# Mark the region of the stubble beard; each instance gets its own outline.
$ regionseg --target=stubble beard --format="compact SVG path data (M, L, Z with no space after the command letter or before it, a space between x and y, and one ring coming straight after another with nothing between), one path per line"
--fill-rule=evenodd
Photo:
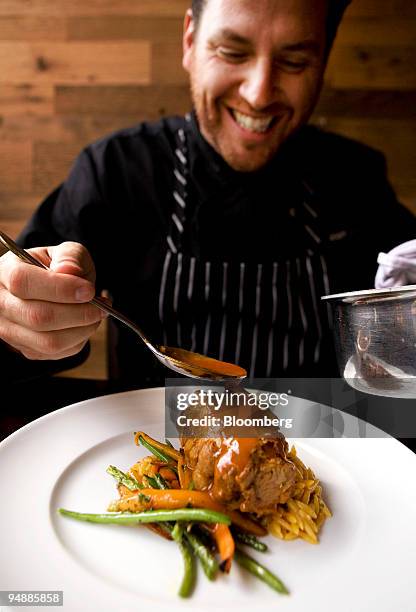
M255 143L244 143L244 150L237 152L232 144L228 147L226 142L221 142L221 112L216 102L212 112L204 100L204 96L199 91L193 79L191 77L190 86L191 96L193 107L195 111L200 131L203 137L231 168L238 172L255 172L268 164L273 158L282 144L286 139L282 133L282 138L270 147L263 147L263 151L259 152L259 146Z

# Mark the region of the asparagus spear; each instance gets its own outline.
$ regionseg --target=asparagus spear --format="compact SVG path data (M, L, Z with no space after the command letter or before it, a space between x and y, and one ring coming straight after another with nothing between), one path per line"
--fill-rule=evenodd
M130 490L135 490L139 489L144 488L142 484L137 481L134 477L127 474L118 469L117 467L111 465L107 468L106 472L115 478L119 483L124 485Z
M256 550L261 552L265 552L268 550L268 546L263 542L257 539L256 536L239 531L232 530L232 533L235 539L241 543L251 547Z

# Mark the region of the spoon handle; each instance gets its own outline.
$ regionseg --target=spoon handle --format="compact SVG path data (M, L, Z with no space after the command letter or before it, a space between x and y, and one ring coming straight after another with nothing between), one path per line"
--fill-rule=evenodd
M131 320L126 316L115 309L100 297L95 297L89 302L95 305L99 308L126 325L133 331L137 333L146 344L151 348L152 346L150 342L141 329L136 323Z
M129 327L138 334L147 345L150 345L150 342L137 324L132 321L127 317L109 305L106 301L99 297L94 297L90 302ZM47 266L37 259L24 249L17 245L8 235L1 231L0 232L0 242L10 251L22 260L30 264L35 265L44 269L49 270Z

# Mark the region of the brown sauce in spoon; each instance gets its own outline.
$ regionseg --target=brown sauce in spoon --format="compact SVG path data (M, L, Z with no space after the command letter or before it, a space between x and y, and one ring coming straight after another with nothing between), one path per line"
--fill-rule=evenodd
M225 362L193 352L182 349L163 346L159 347L160 352L178 362L182 364L187 365L191 368L200 369L206 371L207 373L211 372L217 376L221 376L233 378L243 378L247 376L247 371L239 366L231 363Z

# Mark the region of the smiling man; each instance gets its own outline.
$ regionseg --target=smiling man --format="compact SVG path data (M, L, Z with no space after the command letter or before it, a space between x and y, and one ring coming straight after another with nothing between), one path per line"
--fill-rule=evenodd
M327 0L313 2L276 0L267 1L243 0L232 2L224 0L195 3L196 20L189 11L185 21L183 65L190 75L191 91L200 129L204 137L232 168L239 171L254 171L265 165L275 154L281 144L309 119L321 88L325 64L326 36Z
M33 250L53 271L27 266L9 254L0 259L0 337L5 342L2 363L9 364L9 373L62 369L85 356L86 343L99 324L100 312L88 302L96 291L109 290L115 306L137 321L154 341L188 349L239 364L258 377L337 375L329 317L321 296L328 293L373 287L377 255L414 236L415 218L398 203L387 181L383 156L362 144L314 128L307 123L319 96L328 55L347 0L194 0L184 20L183 65L189 74L193 101L193 111L185 117L172 117L122 130L87 147L79 156L67 180L42 203L20 237L20 244ZM111 335L110 376L121 381L123 388L163 384L166 372L129 330L114 324Z

